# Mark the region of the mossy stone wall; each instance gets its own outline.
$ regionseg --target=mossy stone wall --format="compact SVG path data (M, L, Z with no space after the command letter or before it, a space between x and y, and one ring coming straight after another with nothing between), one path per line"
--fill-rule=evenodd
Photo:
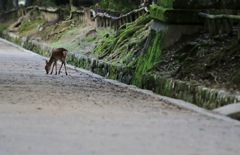
M151 5L150 8L150 13L152 18L165 22L171 24L196 24L201 23L203 22L199 16L198 13L200 12L196 10L188 10L167 8L162 7L155 5Z
M111 64L110 63L95 59L96 58L85 57L87 56L76 54L70 53L68 56L68 61L66 62L77 67L92 71L92 72L108 78L114 79L124 83L129 84L131 83L134 70L130 68L129 67Z
M227 92L219 90L207 88L202 86L200 86L186 82L181 81L179 80L169 79L162 77L159 75L149 73L145 73L142 78L142 88L151 90L159 94L170 97L175 98L181 99L189 102L201 107L211 110L228 104L240 102L240 96L231 94Z
M220 0L222 1L216 0L158 0L158 2L157 4L162 7L168 8L179 9L240 9L240 1L238 0Z

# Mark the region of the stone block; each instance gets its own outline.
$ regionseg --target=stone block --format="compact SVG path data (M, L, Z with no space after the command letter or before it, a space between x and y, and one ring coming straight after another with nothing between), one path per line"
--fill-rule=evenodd
M182 10L172 9L160 7L156 5L151 5L150 8L150 13L152 18L165 22L169 23L178 24L187 24L202 23L201 19L198 14L200 12L196 10Z
M158 2L157 4L162 7L168 8L179 9L198 9L196 10L203 9L240 9L240 1L238 0L225 0L221 1L217 0L158 0Z
M240 120L240 103L233 103L235 104L230 104L219 108L212 110L223 115L225 115L235 119Z

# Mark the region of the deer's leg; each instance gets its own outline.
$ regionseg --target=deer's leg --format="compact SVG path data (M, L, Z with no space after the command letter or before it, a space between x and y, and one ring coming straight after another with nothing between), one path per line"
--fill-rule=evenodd
M55 75L57 75L57 61L54 62L55 66L55 72L56 70Z
M63 63L65 68L65 72L67 76L68 75L66 67L65 61Z
M53 72L53 68L54 70L55 63L53 63L52 69L50 74L54 73Z
M62 60L62 63L60 67L58 75L59 74L60 74L62 67L64 62Z

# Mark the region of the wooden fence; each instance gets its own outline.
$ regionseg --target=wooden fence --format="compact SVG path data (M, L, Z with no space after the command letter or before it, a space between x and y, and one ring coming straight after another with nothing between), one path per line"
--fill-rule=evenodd
M113 12L97 9L99 10L93 10L89 8L86 8L79 10L71 12L62 9L56 8L46 7L30 6L32 7L23 8L18 10L14 10L3 13L0 16L3 20L14 19L26 14L28 12L33 9L36 9L40 14L40 15L48 21L62 20L71 19L75 20L78 24L88 24L91 22L95 22L96 26L99 27L111 27L115 29L116 30L121 26L127 23L133 22L134 21L138 18L146 13L149 13L147 7L143 7L139 9L134 10L126 14L121 15L121 14L117 12Z
M219 35L225 33L229 35L233 33L233 28L237 26L238 36L238 42L240 42L240 15L224 14L215 14L217 15L206 13L202 13L202 12L198 14L205 19L205 30L209 32L210 34L214 36Z
M142 7L144 8L137 9L130 12L126 14L118 16L117 17L109 14L106 12L97 12L95 18L97 27L112 27L116 30L117 29L121 26L127 23L133 22L134 21L138 18L146 13L149 13L148 9L146 7Z

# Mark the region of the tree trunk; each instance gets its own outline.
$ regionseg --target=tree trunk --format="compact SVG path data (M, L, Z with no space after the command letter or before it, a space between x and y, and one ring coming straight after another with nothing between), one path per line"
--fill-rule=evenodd
M75 11L76 9L73 4L73 0L69 0L70 8L71 11Z
M27 6L33 5L32 4L34 0L26 0L25 3L26 7Z
M17 9L18 5L18 0L13 0L13 4L15 8L16 7Z
M4 11L4 4L3 6L4 2L3 0L0 0L0 13Z
M5 11L10 10L14 8L13 1L12 0L0 0L1 1L2 1L3 4L1 6L3 7L3 11Z

